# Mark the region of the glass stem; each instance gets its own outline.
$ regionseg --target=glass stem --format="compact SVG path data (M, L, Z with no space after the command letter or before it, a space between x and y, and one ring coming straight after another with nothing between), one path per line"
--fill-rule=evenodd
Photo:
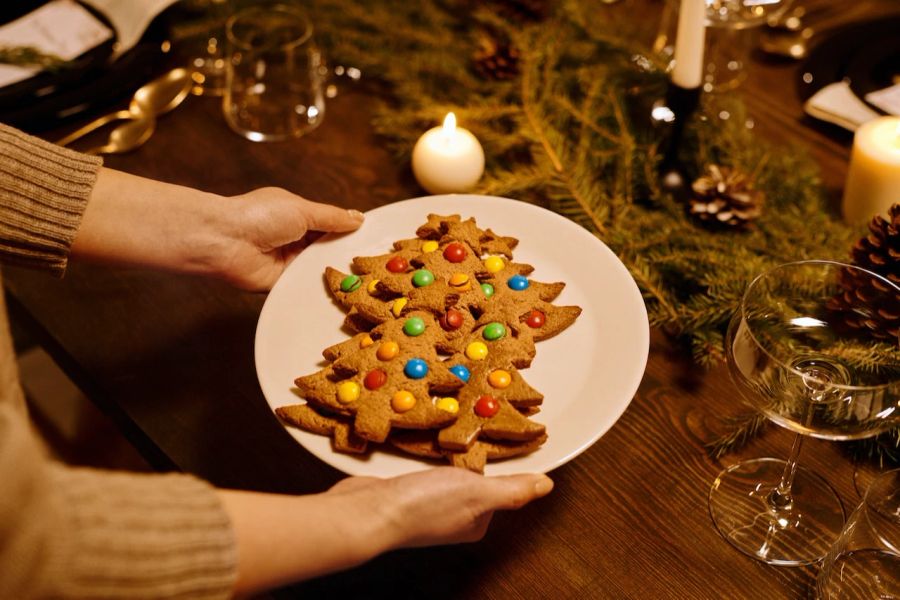
M795 438L780 481L768 496L768 500L771 506L777 510L790 509L792 502L791 488L794 480L798 464L797 461L804 437L803 435L797 434Z

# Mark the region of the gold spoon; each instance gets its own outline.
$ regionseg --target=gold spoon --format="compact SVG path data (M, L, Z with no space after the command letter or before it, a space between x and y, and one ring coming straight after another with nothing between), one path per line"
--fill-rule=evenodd
M90 123L59 140L57 144L65 146L113 120L122 119L139 119L146 116L154 117L169 112L180 104L188 95L192 86L191 72L184 68L176 68L153 80L138 89L134 94L127 110L117 111L103 116Z
M105 145L93 148L86 151L89 155L124 153L137 148L147 141L155 131L155 118L151 116L142 118L132 119L116 127L110 132L108 140Z

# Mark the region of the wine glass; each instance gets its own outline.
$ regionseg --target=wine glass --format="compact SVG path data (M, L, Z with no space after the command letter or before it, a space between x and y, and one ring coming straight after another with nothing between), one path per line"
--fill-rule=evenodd
M821 600L840 600L900 597L900 468L883 473L874 479L868 487L862 501L851 516L837 541L824 560L817 582L817 597Z
M810 564L822 558L841 531L845 516L839 497L822 477L796 464L804 436L835 440L850 440L871 436L900 423L900 345L894 320L900 312L900 289L885 278L861 268L828 261L801 261L780 265L751 281L727 330L726 351L730 372L744 399L775 423L797 433L787 461L766 457L742 462L722 471L714 482L709 495L709 511L718 530L729 543L749 556L770 564L788 566Z
M744 30L760 26L770 19L776 19L788 9L794 0L706 0L706 22L705 59L702 88L706 92L721 92L734 89L747 77L744 68L748 56L750 39ZM674 60L675 31L681 0L665 0L658 33L653 43L653 51L664 60L670 61Z

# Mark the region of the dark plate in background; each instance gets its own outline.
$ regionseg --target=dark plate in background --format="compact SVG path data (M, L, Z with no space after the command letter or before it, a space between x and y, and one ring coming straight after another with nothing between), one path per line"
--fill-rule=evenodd
M0 88L0 121L31 132L37 132L56 127L100 108L105 108L131 95L135 90L158 74L166 64L165 55L161 48L166 30L158 17L152 24L136 46L112 61L114 37L81 55L57 71L46 71L14 84ZM6 22L16 19L29 11L5 9L0 15ZM86 7L108 27L113 28L104 16ZM28 8L33 10L46 3L45 1L30 1Z
M852 90L863 102L867 93L888 87L894 83L893 78L900 75L900 15L855 24L835 30L814 47L799 71L798 91L801 98L806 100L823 87L846 78ZM866 104L874 110L882 112L878 107Z

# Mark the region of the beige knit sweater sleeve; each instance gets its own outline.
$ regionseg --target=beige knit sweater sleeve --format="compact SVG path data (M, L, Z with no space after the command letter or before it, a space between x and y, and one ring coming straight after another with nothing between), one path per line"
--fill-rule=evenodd
M231 525L212 487L186 474L138 475L63 467L48 460L31 432L22 399L3 298L0 293L0 598L59 597L86 598L228 597L236 575L236 553ZM0 124L0 261L44 268L61 275L100 166L100 161L47 143ZM48 279L48 294L54 283Z

